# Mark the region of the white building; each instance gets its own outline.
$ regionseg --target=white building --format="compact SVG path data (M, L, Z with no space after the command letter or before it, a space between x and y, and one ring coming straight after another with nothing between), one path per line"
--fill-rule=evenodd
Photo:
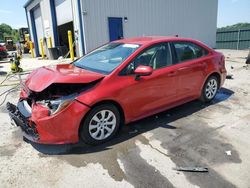
M52 37L53 45L56 46L68 45L67 32L69 29L73 32L76 43L76 53L80 56L105 43L120 38L136 37L150 35L178 35L182 37L187 37L197 39L212 47L215 47L216 41L217 12L218 4L218 0L29 0L24 6L27 14L27 18L32 40L35 44L36 54L39 55L39 48L38 41L42 38Z

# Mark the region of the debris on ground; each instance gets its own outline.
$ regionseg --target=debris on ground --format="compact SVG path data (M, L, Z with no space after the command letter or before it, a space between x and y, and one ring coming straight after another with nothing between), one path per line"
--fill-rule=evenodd
M193 172L208 172L208 168L204 167L177 167L175 168L172 169L178 171Z
M64 59L63 56L61 56L57 59L59 60L63 60Z
M243 66L243 68L246 68L244 69L249 70L250 69L250 65L249 67L250 64L245 65L247 66Z
M228 74L226 77L226 79L233 79L233 75L232 74Z
M247 58L246 59L246 64L250 64L250 51L249 49L249 53Z
M129 132L129 134L134 134L138 132L139 131L135 129L135 130Z
M225 150L226 155L231 156L232 154L230 150L226 151Z

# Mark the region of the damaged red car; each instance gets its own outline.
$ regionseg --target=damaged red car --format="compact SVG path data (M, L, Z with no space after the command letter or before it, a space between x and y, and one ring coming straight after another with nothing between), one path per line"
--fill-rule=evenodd
M218 90L224 82L226 75L224 56L203 44L195 40L176 37L142 37L144 38L125 39L112 42L97 49L70 64L64 64L39 68L31 73L23 85L17 106L8 102L7 108L11 117L17 126L21 127L26 138L34 142L49 144L55 144L76 143L81 139L88 144L96 145L105 142L113 137L121 126L190 101L197 99L207 102L212 101Z

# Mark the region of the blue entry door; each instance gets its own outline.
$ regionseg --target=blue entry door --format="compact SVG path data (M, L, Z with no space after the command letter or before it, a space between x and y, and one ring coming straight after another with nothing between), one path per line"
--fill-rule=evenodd
M123 18L111 17L108 18L109 29L109 33L110 41L118 40L123 38Z

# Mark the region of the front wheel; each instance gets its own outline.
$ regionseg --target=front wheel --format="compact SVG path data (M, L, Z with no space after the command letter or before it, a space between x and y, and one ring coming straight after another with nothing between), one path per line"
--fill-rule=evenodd
M219 87L219 82L217 77L215 76L210 76L205 83L205 84L202 91L201 95L200 100L207 103L208 102L212 101L216 95L218 91Z
M93 145L97 145L105 142L109 140L115 135L119 128L120 124L120 115L119 111L114 105L110 104L104 104L95 107L88 113L86 117L81 126L80 132L80 136L83 141L87 144Z

